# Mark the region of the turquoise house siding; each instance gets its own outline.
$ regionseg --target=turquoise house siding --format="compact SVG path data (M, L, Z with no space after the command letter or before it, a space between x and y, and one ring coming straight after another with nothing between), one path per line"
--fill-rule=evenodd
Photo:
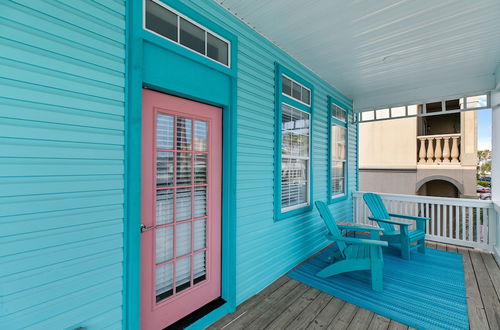
M19 1L0 1L0 241L0 329L15 329L27 327L34 329L71 329L82 326L92 329L120 328L122 323L124 183L125 35L125 2L120 0L80 1Z
M345 107L350 107L352 102L335 89L221 7L212 1L182 1L214 22L238 37L237 108L237 126L238 142L237 146L236 241L236 299L239 304L265 287L303 260L327 244L324 238L325 229L316 210L275 222L273 211L274 200L273 191L274 143L274 63L277 62L300 76L314 86L314 102L312 132L313 145L312 150L312 174L314 199L327 200L327 168L328 164L327 153L328 128L327 111L328 95ZM356 175L356 126L351 124L349 128L349 191L355 190L357 180ZM331 209L338 218L350 220L352 216L352 199L348 199L331 205Z

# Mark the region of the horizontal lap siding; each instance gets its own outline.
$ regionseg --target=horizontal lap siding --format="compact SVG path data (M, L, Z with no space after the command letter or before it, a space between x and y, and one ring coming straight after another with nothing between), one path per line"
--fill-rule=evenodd
M125 3L120 0L42 1L15 0L0 2L0 241L0 329L30 328L51 329L74 328L81 325L90 329L119 328L122 320L123 263L124 171Z
M314 199L326 200L327 188L327 141L328 137L327 124L327 96L331 96L348 104L352 103L328 84L289 57L285 53L213 2L183 1L238 37L237 110L237 207L236 215L237 227L237 302L240 303L265 287L327 243L324 238L325 230L316 210L277 222L273 220L274 108L274 62L277 61L314 85L314 101L312 173L314 184ZM356 128L352 125L349 130L349 186L351 191L355 189L356 181ZM350 199L332 205L332 210L338 218L350 219L352 214L352 203Z

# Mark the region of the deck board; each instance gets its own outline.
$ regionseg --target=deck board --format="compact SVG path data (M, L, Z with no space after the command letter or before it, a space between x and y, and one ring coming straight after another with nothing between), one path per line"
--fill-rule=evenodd
M294 329L306 330L313 329L347 329L351 330L370 329L416 330L408 326L349 303L289 278L285 275L256 295L239 305L235 313L229 314L209 327L209 329ZM427 242L428 247L445 251L461 253L463 258L470 328L483 330L492 329L500 329L500 268L491 254L472 249L434 242Z

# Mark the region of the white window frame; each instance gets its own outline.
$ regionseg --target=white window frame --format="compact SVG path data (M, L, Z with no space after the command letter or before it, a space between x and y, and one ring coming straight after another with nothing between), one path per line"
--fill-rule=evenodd
M330 171L331 175L330 179L331 193L330 199L333 199L346 196L347 186L347 154L348 150L347 141L347 131L348 127L339 124L334 122L332 122L330 126L330 131L331 137L330 141L331 145L329 146L331 151L333 145L335 142L333 136L333 132L332 127L337 126L344 130L345 134L344 135L344 145L346 154L344 160L338 159L334 159L332 151L330 154ZM334 194L333 189L333 182L334 176L332 168L334 162L342 162L344 166L343 167L343 180L344 184L343 185L344 189L343 193L338 193ZM342 120L336 119L340 122ZM335 119L336 117L331 116Z
M208 59L225 67L230 68L231 66L231 42L225 38L216 33L193 20L186 16L182 14L176 10L162 2L157 0L149 0L166 9L177 15L177 42L170 39L156 32L151 30L146 27L146 2L147 0L143 0L143 29L163 39L180 46L196 54ZM201 54L186 46L180 43L180 17L200 28L205 31L205 54ZM227 43L228 47L228 63L227 65L212 58L208 57L207 52L207 42L208 44L207 32Z
M283 76L284 77L288 79L292 82L296 84L309 91L310 95L309 100L309 104L304 102L301 100L296 98L291 95L284 93L283 90L282 86L280 87L282 92L282 95L287 97L308 107L311 107L311 103L312 93L311 89L298 82L294 79L283 73L282 74L281 83L282 81ZM293 85L291 85L292 90L293 92ZM302 96L302 92L301 90L301 94ZM290 93L293 94L293 93L294 92Z
M281 112L283 111L283 104L295 110L300 111L307 114L309 119L309 126L308 130L309 134L309 145L308 152L309 156L307 157L296 156L290 157L289 156L283 157L282 148L278 151L281 153L281 160L286 159L294 159L307 160L307 179L306 202L304 203L286 207L281 207L281 213L283 213L297 209L305 207L310 206L311 173L311 156L312 152L311 147L311 124L312 126L311 117L311 113L300 109L289 104L283 101L281 104L282 109ZM281 164L280 167L280 185L282 185L283 178L281 174L282 170ZM280 204L282 204L283 191L281 190L280 200ZM281 134L281 139L280 144L282 147L283 139L283 134ZM287 96L289 95L283 94Z

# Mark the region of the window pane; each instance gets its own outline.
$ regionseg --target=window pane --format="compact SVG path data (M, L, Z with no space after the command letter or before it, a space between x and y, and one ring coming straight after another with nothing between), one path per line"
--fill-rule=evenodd
M159 225L167 223L171 223L173 220L173 192L172 188L167 190L158 190L156 194L156 224Z
M156 243L155 241L156 249L156 263L158 264L165 261L173 258L173 226L169 226L156 229Z
M282 76L282 92L287 95L292 95L292 84L291 80L287 78L284 76Z
M191 252L191 221L187 222L184 222L176 225L175 238L176 236L176 257L182 256L187 254Z
M207 56L223 64L228 65L228 44L224 41L218 38L207 32Z
M173 149L173 131L174 133L173 124L173 117L169 115L161 114L157 114L157 125L156 138L157 148L166 149Z
M292 82L292 97L298 100L301 100L301 89L302 89L301 85L297 84L294 82Z
M364 121L372 120L376 119L374 117L374 111L365 111L367 112L362 112L361 115L361 120Z
M156 293L156 301L158 302L164 299L173 294L173 263L168 263L163 265L156 267L156 281L155 285Z
M307 200L308 180L308 160L301 160L289 158L282 159L281 182L282 193L281 198L282 208L286 208L297 205L305 204L309 201Z
M286 155L291 155L305 157L309 157L309 114L305 112L292 108L286 105L283 105L282 118L282 153Z
M207 183L207 155L205 154L196 154L195 157L195 163L194 176L195 174L194 183L197 184L203 184Z
M196 151L207 151L207 143L208 123L206 123L208 122L195 120L194 125L194 147Z
M331 170L332 176L332 196L338 195L341 194L345 194L345 162L341 161L332 161L332 166Z
M305 104L310 104L310 91L307 89L303 87L302 90L302 102L307 103Z
M192 145L192 121L191 119L176 117L177 126L176 124L177 133L176 131L177 139L176 137L177 143L177 150L191 150L192 148L191 143Z
M391 117L401 117L406 115L406 107L402 106L404 107L397 107L391 108Z
M202 54L205 54L205 31L197 26L186 20L180 17L180 43L185 46L193 50Z
M346 120L346 111L336 105L332 105L332 116L338 120L345 122Z
M376 119L384 119L389 118L389 109L388 108L384 109L376 110Z
M332 136L331 145L331 154L332 160L346 160L346 130L344 127L334 124L331 128L331 138Z
M287 208L308 203L308 188L309 180L308 167L310 155L309 141L310 135L310 114L291 107L283 103L282 110L282 141L281 186L282 191L281 198L282 208Z
M174 167L173 152L157 152L157 174L156 172L157 180L157 187L173 186Z
M179 221L189 219L191 218L191 203L192 199L191 194L191 188L180 188L182 189L177 189L176 194L176 220Z
M146 28L176 42L177 42L177 29L178 31L177 22L177 15L150 0L146 1Z

